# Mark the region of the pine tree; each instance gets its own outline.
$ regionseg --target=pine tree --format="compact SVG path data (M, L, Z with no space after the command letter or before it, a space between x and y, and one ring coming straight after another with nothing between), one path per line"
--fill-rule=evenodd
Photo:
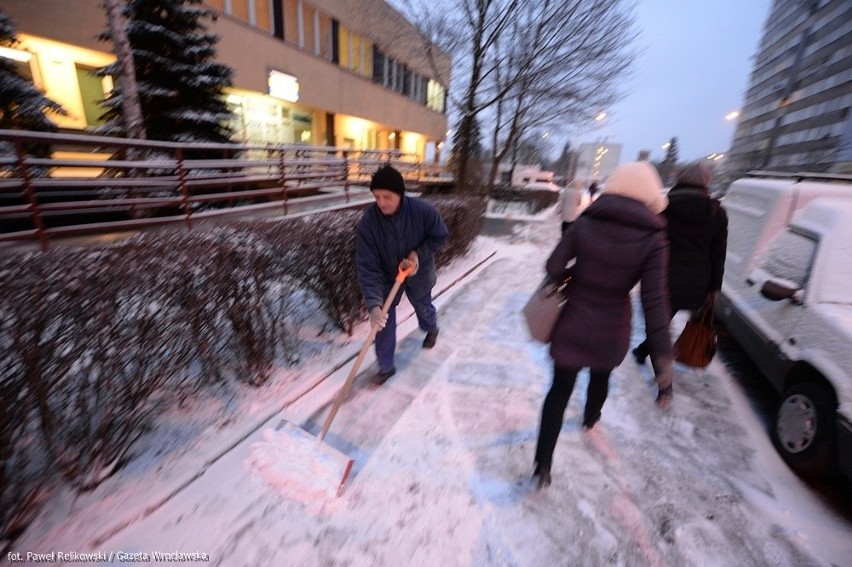
M203 20L213 15L213 10L203 6L201 0L127 0L123 10L127 21L127 34L132 50L138 91L146 134L149 139L188 142L230 142L232 113L228 110L222 90L232 84L232 70L214 60L217 35L208 32ZM107 109L103 116L106 121L105 131L109 133L123 132L121 89L117 86L102 103ZM97 70L96 75L118 76L120 61ZM106 41L111 39L109 31L104 31L99 38Z
M564 176L564 183L566 186L573 176L573 172L571 171L574 162L573 155L574 151L571 147L570 142L566 142L559 156L554 161L545 164L545 169L552 171L558 176Z
M57 126L48 116L49 111L62 115L67 114L60 105L48 98L36 88L34 84L19 74L14 60L0 56L0 129L31 130L53 132L57 131ZM14 23L8 16L0 12L0 46L12 48L19 44ZM44 158L50 154L49 146L42 144L33 144L28 146L28 153Z
M668 186L673 183L679 157L678 154L678 144L677 137L673 137L670 141L667 148L665 158L657 165L659 173L664 185Z

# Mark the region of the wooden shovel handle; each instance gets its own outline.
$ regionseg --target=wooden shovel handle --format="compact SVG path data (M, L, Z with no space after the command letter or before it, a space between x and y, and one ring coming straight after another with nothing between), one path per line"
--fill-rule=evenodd
M354 364L346 380L340 390L330 412L325 421L319 437L319 442L323 441L340 406L348 394L355 377L368 351L374 340L378 330L375 326L371 326L370 332L367 338L363 344ZM409 265L404 269L401 262L394 283L394 284L382 307L382 315L386 316L404 280L410 275L413 270L413 266Z

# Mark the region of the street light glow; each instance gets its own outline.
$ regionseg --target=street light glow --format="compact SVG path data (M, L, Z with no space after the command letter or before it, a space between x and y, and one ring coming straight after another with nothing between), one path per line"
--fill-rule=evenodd
M607 114L606 112L601 111L595 116L594 120L596 121L600 121L606 118Z
M736 119L740 115L739 111L732 111L725 116L725 119L729 121L732 120Z

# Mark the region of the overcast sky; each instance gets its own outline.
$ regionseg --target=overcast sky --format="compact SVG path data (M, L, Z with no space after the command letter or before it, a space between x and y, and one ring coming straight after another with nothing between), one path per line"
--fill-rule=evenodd
M725 116L741 107L765 22L772 5L772 0L632 0L635 4L636 23L640 35L635 48L641 51L631 74L623 83L624 99L612 108L604 109L609 117L596 127L574 128L553 126L549 132L551 157L557 157L568 139L574 145L599 141L622 144L620 163L636 160L639 150L651 150L651 159L662 159L665 153L661 146L673 137L678 137L679 160L687 161L728 150L736 125L735 121L726 121ZM423 0L387 0L405 14L407 2L413 4ZM454 128L457 116L451 111L449 128ZM460 89L459 83L452 83L451 89Z
M665 153L660 147L672 137L678 137L679 157L685 161L728 150L736 123L725 121L725 115L741 107L764 25L772 4L772 0L638 0L636 12L640 36L639 45L645 49L635 65L634 75L624 84L627 97L609 111L608 122L599 129L571 135L574 143L595 142L599 136L606 136L609 143L622 143L621 163L635 160L640 149L650 149L652 159L660 159Z

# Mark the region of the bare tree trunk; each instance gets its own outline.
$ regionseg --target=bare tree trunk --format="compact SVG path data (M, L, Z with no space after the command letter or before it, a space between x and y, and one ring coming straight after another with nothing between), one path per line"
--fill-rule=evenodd
M483 32L482 27L477 27L474 45L478 47L474 55L471 76L466 95L463 110L463 117L460 123L459 141L457 171L457 183L462 192L466 192L469 184L468 175L468 165L472 148L473 125L476 113L476 94L480 83L484 53L480 48Z
M459 146L456 151L458 156L456 176L457 186L464 194L468 189L468 164L470 156L472 132L473 114L464 116L460 123L458 138L459 142Z
M108 18L108 23L116 56L119 62L121 72L118 78L121 88L122 104L125 127L128 137L145 140L146 136L135 76L135 69L131 47L125 31L125 19L121 12L121 6L122 0L104 0L104 4Z
M461 106L462 119L460 125L457 170L457 185L465 192L471 184L469 166L471 157L473 128L477 116L484 107L477 103L477 96L483 87L483 79L486 74L487 57L515 9L514 2L510 2L501 10L501 14L495 18L492 10L499 7L494 0L478 0L467 5L468 15L466 19L468 29L472 30L471 53L471 71L464 100Z
M496 177L497 177L502 156L498 157L498 146L499 142L500 126L502 124L504 100L502 98L496 102L495 115L495 127L492 132L491 159L491 165L487 180L486 189L486 196L489 197L492 195L495 185ZM496 70L496 79L499 84L501 81L501 70L498 66Z

